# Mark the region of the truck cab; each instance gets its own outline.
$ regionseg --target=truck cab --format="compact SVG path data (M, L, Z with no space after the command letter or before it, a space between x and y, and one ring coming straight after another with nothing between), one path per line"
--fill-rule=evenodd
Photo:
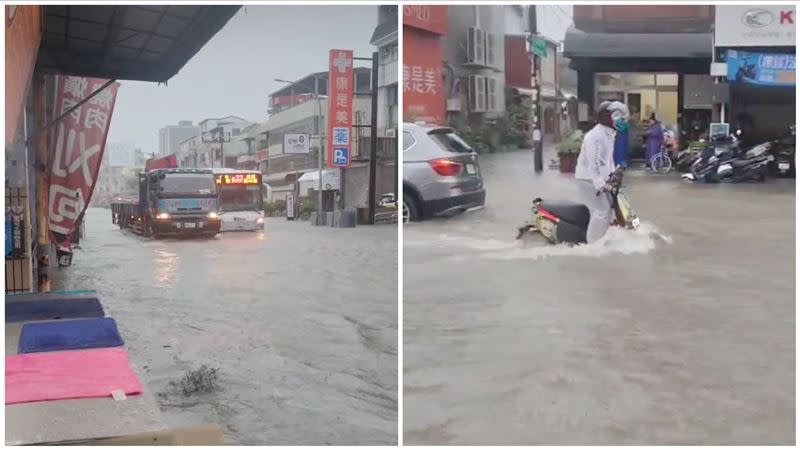
M153 236L193 234L214 235L220 232L219 195L211 169L190 169L168 168L166 169L156 169L140 175L140 204L145 206L148 219L148 230Z

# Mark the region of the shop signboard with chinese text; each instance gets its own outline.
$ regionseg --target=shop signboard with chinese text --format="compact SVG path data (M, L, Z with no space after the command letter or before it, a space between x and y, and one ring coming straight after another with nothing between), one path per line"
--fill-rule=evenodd
M795 54L770 54L750 52L735 50L729 50L727 54L727 79L731 82L742 82L753 85L790 87L795 86L796 62Z
M48 206L50 229L57 243L68 242L90 201L100 168L119 83L112 83L55 124L51 141L56 146L51 152L49 199ZM55 76L55 112L57 116L66 112L97 90L109 81L104 79L64 76Z
M447 5L407 5L403 7L403 25L416 28L440 35L447 34Z
M352 144L351 140L353 108L353 52L349 50L330 50L329 61L328 95L327 158L327 167L347 168L351 165Z
M445 98L442 80L442 53L441 38L437 35L404 30L403 69L403 114L405 120L421 121L440 124L444 122L445 116Z
M715 13L714 46L719 47L764 47L785 46L794 47L796 42L795 5L778 5L760 4L754 2L750 5L716 5Z

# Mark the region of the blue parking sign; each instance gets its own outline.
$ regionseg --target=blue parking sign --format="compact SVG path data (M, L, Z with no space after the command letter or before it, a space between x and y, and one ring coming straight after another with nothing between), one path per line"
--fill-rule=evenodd
M340 166L347 166L349 163L349 147L333 147L333 165Z

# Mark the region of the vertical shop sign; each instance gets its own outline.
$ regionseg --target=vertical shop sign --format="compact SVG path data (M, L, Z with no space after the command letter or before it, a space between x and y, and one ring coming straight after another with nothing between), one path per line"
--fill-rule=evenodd
M353 74L353 52L349 50L340 50L332 49L329 54L328 103L327 128L327 167L346 168L350 166L352 145L351 141L354 81Z

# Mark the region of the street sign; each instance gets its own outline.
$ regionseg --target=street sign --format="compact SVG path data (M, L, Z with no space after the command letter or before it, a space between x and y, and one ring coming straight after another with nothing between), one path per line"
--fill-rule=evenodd
M283 147L284 154L308 154L310 151L310 137L308 134L289 133L284 134Z
M218 127L211 130L204 132L201 137L202 142L207 143L216 143L223 142L227 143L230 142L230 138L225 136L224 130L222 127Z
M329 53L328 106L327 146L326 150L328 167L346 168L350 166L351 158L351 134L353 110L353 54L351 50L334 50Z
M531 53L537 56L543 57L547 57L547 44L545 40L537 36L531 35L530 38L530 45Z
M295 216L295 203L294 194L289 193L286 197L286 214L287 220L294 220Z

